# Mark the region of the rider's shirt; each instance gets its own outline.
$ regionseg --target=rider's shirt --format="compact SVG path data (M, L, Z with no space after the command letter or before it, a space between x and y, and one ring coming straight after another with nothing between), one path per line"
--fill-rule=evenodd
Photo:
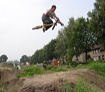
M52 12L51 9L47 11L46 14L47 16L52 18L56 17L56 16L55 12Z

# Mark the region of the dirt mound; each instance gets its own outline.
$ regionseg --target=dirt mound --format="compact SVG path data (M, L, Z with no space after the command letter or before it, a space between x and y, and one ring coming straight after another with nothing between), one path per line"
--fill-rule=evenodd
M2 80L2 84L0 86L4 85L5 83L6 85L6 91L4 92L66 92L64 91L65 89L65 82L68 82L70 87L74 89L73 90L72 92L76 92L74 91L75 87L75 83L76 84L78 80L82 79L86 81L87 82L91 83L91 84L96 86L93 86L102 90L98 92L105 92L104 89L105 91L105 83L96 72L92 71L88 69L81 69L75 70L64 72L59 72L44 74L40 75L36 75L29 77L19 78L21 79L16 78L16 76L17 72L13 69L10 70L5 70L7 71L0 70L0 80Z
M15 68L8 68L8 67L3 67L2 64L0 64L0 88L4 88L5 87L6 90L5 92L18 92L18 88L23 85L22 82L23 82L23 80L19 79L15 76L21 72L16 70ZM11 91L11 90L15 90L15 91ZM4 92L4 91L3 92Z
M102 92L104 92L105 88L105 82L102 80L100 78L96 73L87 69L80 69L76 70L65 72L54 73L41 75L37 75L27 78L26 77L22 87L20 88L18 92L64 92L64 90L63 90L65 87L65 81L68 81L71 87L74 88L74 87L76 83L81 77L85 79L86 81L91 83L92 84L96 85L98 88L102 89Z

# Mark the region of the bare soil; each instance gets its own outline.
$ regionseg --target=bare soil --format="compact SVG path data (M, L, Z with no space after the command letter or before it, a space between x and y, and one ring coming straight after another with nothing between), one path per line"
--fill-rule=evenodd
M65 82L67 81L69 83L70 87L74 89L76 82L81 79L85 80L87 82L91 83L93 86L94 84L93 88L97 88L101 90L98 92L105 92L105 83L97 73L88 69L76 69L78 70L74 70L65 72L57 72L45 74L40 75L36 75L29 77L19 78L21 79L16 78L16 71L14 70L10 70L4 71L0 70L0 80L1 78L4 82L3 83L5 83L7 87L5 92L64 92L65 86ZM0 85L2 86L4 84ZM73 92L75 92L74 90Z

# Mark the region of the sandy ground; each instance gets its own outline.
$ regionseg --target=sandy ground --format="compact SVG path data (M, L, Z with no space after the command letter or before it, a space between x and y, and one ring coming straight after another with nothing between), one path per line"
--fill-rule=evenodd
M61 90L65 88L65 82L67 81L73 89L77 81L81 79L86 81L87 82L91 83L93 86L93 90L94 88L101 89L97 92L105 92L105 83L96 72L92 71L88 69L81 69L73 70L65 72L57 72L44 74L40 75L36 75L29 77L19 78L21 79L16 78L16 71L12 70L2 71L2 68L0 68L0 79L2 79L7 86L7 88L5 92L64 92L64 90ZM73 92L75 92L74 90Z
M60 89L61 89L61 85L62 87L64 86L64 82L67 81L71 84L71 86L75 85L76 82L81 79L87 80L89 82L93 84L96 84L97 87L101 89L103 89L100 91L104 92L103 90L105 90L105 85L104 81L100 79L100 76L99 76L94 72L87 69L77 69L79 70L75 70L64 72L60 72L52 73L41 75L36 75L31 77L25 78L23 84L25 85L21 87L19 91L20 92L28 92L30 88L31 89L33 89L29 92L60 92L62 91L58 89ZM56 87L57 87L59 88L57 89ZM54 89L55 88L55 91Z

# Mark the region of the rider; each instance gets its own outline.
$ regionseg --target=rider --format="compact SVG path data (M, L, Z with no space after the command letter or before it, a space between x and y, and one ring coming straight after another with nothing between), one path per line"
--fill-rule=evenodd
M42 15L42 18L43 24L52 24L54 22L50 19L53 18L51 19L56 19L58 22L59 24L60 22L61 26L65 26L64 25L59 19L56 15L55 13L56 7L55 5L52 5L51 9L50 9L45 13ZM52 25L48 26L43 28L43 32L44 32L49 29Z

